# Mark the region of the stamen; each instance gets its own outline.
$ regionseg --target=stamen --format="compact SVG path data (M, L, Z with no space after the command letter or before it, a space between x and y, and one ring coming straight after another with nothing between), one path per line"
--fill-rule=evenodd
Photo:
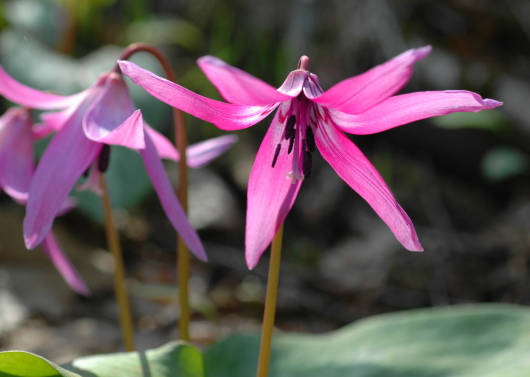
M278 158L281 148L281 144L277 144L277 146L274 155L272 165L273 169L274 168Z
M312 168L312 156L311 152L305 151L304 150L302 165L302 170L304 177L304 178L308 178L311 176Z
M284 136L285 140L289 139L293 136L295 131L296 117L295 115L291 115L288 119L286 123L285 132Z
M315 140L313 131L312 130L311 126L308 125L306 128L306 139L307 147L310 152L314 152L316 148Z
M294 144L295 138L295 134L294 132L289 141L288 154L290 154L292 152Z
M100 173L105 173L108 168L110 160L110 146L106 144L104 144L100 152L98 159L98 169Z

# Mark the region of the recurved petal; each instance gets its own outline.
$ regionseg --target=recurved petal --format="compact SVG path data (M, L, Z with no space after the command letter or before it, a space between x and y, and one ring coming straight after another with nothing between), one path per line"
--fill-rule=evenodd
M24 222L24 236L27 249L31 249L40 243L49 232L55 217L61 209L67 197L77 180L96 158L101 150L102 145L87 139L82 130L80 116L73 116L53 138L42 156L33 177L29 190L29 194Z
M423 249L419 242L413 225L410 219L398 203L383 179L375 168L355 145L341 132L320 123L316 130L315 136L317 145L323 157L335 170L340 177L373 207L375 211L388 226L405 248L412 251L422 251Z
M153 96L170 105L186 112L198 118L214 124L219 128L225 130L235 130L247 128L259 122L273 111L277 104L261 106L251 106L231 104L208 99L160 77L128 61L118 61L118 62L123 73L128 76L137 84L141 86L149 93Z
M456 112L476 112L501 106L502 102L490 99L484 99L478 94L467 91L440 91L418 92L394 96L389 98L361 114L351 115L331 110L329 111L332 121L343 131L354 134L371 134L383 131L415 121L436 116L444 115Z
M278 91L274 87L255 77L241 70L226 63L220 59L212 56L204 56L198 59L198 64L208 78L219 91L222 96L229 102L234 104L250 106L260 106L267 105L291 99L291 97Z
M283 128L278 119L277 113L259 149L250 175L247 196L246 243L246 259L248 267L252 269L256 266L265 249L269 246L275 234L283 223L295 200L301 185L301 181L287 177L288 172L292 171L294 153L288 154L286 150L280 150L274 168L272 164L277 146L281 140Z
M422 48L408 50L387 62L373 68L362 74L342 81L332 87L321 95L311 100L325 107L334 109L351 114L358 114L370 108L385 99L397 93L409 80L413 71L413 66L415 62L425 57L431 50L430 45Z
M189 222L175 194L156 149L148 133L145 133L145 148L139 151L145 164L146 170L151 179L162 206L168 218L189 249L201 260L206 261L207 259L204 248L195 230Z
M60 246L52 232L50 231L41 244L42 249L52 262L68 285L76 292L85 296L90 296L90 291L82 278Z
M48 109L57 109L64 108L82 100L86 94L86 91L70 96L62 96L40 91L29 87L17 81L7 74L4 69L0 66L0 94L11 101L25 107L45 110Z
M0 119L0 188L4 189L6 193L19 203L26 203L34 166L33 155L33 145L32 124L30 116L27 110L20 108L10 108Z
M83 128L86 136L91 140L102 143L115 145L119 145L135 149L142 149L145 145L143 134L143 122L139 120L141 115L139 110L135 110L126 85L121 76L115 73L110 73L104 82L103 90L90 106L86 112L83 122Z
M192 145L187 148L187 165L192 168L199 168L206 165L224 153L229 149L237 142L238 138L236 135L226 135L214 138L203 141Z

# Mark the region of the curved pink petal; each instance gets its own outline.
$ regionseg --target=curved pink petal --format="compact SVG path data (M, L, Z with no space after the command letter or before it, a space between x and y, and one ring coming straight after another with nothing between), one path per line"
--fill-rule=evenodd
M282 85L278 88L278 92L282 93L291 97L290 99L295 97L299 95L302 91L307 78L311 74L307 71L298 69L297 70L290 72L288 76Z
M205 56L198 59L198 64L208 78L219 91L223 98L229 102L234 104L252 106L261 106L284 101L291 99L291 96L279 92L275 88L259 79L241 70L226 63L221 59L211 56Z
M75 113L51 141L40 160L31 183L24 222L24 236L27 249L32 249L41 242L51 229L54 218L61 209L67 197L77 180L92 163L100 152L102 145L86 138L81 127L80 113Z
M189 249L202 261L206 261L207 257L203 246L195 230L189 222L178 200L164 169L162 162L152 141L148 133L145 133L145 148L139 151L144 162L147 172L150 177L161 204L168 218Z
M341 132L324 124L320 123L316 129L315 136L317 145L323 157L335 170L340 177L373 207L375 211L388 226L405 248L412 251L422 251L423 249L418 239L413 225L410 219L395 199L390 190L374 166L370 163L359 149Z
M119 145L135 149L141 149L145 147L143 128L143 122L138 119L142 117L139 110L135 110L126 85L121 76L115 73L109 73L104 82L102 91L93 102L88 109L83 120L83 129L87 138L94 141L107 144Z
M158 155L162 159L166 159L174 161L178 161L180 157L179 153L173 143L169 140L162 134L157 131L151 127L144 121L144 131L148 134L150 138L153 143Z
M269 245L279 228L283 223L297 196L302 181L288 178L288 172L292 171L294 152L289 154L284 150L279 152L274 168L272 164L277 146L281 140L284 128L278 119L280 114L277 113L259 149L250 175L247 193L246 246L246 258L247 266L252 270L257 264L262 254Z
M136 84L141 86L149 93L156 98L172 106L188 113L198 118L214 124L221 129L230 131L247 128L257 123L263 119L273 111L277 104L262 106L248 106L225 103L209 99L194 93L174 83L164 79L128 61L118 61L118 62L123 73L131 78Z
M85 296L90 296L90 291L84 281L60 246L52 232L50 231L43 240L40 246L52 262L68 285L76 292Z
M433 91L431 92L418 92L394 96L389 98L361 114L352 115L333 110L329 110L330 119L343 131L354 134L373 134L415 121L436 116L444 115L456 112L476 112L501 106L502 102L490 99L484 99L476 93L465 91Z
M224 153L229 149L237 142L238 138L236 135L226 135L219 137L210 139L191 145L187 149L187 165L192 168L200 168L206 165Z
M4 69L0 65L0 94L11 101L25 107L39 109L57 109L64 108L82 100L86 94L86 92L81 92L77 94L69 96L62 96L40 91L29 87L20 83L7 74Z
M32 124L31 118L29 113L26 109L20 108L10 108L0 119L0 187L17 202L22 203L26 202L34 168Z
M385 99L395 94L409 81L413 71L413 66L415 62L425 57L431 50L430 45L422 48L409 50L401 54L387 62L373 68L362 74L342 81L338 83L321 95L315 98L307 97L325 107L332 108L350 114L358 114L370 108Z

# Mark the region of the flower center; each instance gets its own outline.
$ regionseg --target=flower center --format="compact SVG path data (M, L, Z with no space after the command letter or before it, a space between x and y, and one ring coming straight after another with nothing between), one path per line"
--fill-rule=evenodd
M280 112L280 119L284 119L284 129L282 137L280 141L276 146L275 152L273 158L272 165L273 169L283 148L283 150L287 149L287 155L293 153L292 170L287 173L287 177L295 179L302 180L311 176L312 168L312 153L316 148L313 126L308 122L310 121L309 112L311 108L309 101L304 96L300 96L290 101L289 108L286 116L282 117Z

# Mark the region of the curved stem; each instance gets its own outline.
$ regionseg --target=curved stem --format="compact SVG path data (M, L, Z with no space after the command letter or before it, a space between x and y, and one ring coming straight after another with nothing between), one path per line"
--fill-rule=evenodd
M109 249L113 257L114 263L114 286L116 298L119 308L120 325L124 344L126 351L135 351L134 338L134 333L132 317L130 305L125 285L125 277L122 254L118 233L114 221L112 213L112 209L104 175L100 173L100 184L102 191L102 200L105 218L105 230Z
M283 223L275 236L272 243L267 289L264 313L262 329L262 334L258 364L257 377L267 377L268 375L271 351L272 337L274 328L274 324L278 291L280 268L282 246L283 230Z
M180 316L179 325L179 333L180 339L190 341L189 328L191 313L189 301L189 291L188 284L190 273L190 257L188 249L181 237L177 235L177 275L179 291ZM186 153L188 142L184 113L178 109L172 107L175 127L176 147L180 154L179 167L179 184L177 192L177 196L185 212L188 210L188 174L187 157ZM122 53L119 58L121 60L126 60L133 54L140 51L148 52L154 56L161 64L165 72L167 79L176 83L177 79L166 57L156 48L150 45L142 43L134 43L127 47ZM119 71L119 66L116 65L115 70Z

